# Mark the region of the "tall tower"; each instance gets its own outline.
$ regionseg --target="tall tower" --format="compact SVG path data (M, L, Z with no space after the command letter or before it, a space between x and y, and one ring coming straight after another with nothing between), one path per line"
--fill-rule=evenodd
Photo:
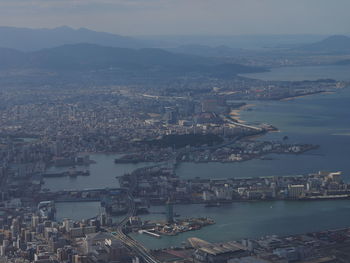
M166 204L166 215L167 223L173 223L174 221L174 216L173 205L170 200L169 198Z

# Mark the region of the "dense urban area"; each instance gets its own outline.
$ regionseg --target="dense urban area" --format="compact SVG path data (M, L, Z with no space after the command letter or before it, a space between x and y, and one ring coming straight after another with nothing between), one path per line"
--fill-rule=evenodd
M272 83L240 78L233 83L217 83L210 89L199 90L189 87L175 96L169 93L172 89L152 90L136 87L114 86L107 87L48 90L44 88L18 89L13 87L1 90L1 122L1 191L0 238L2 243L0 253L6 262L200 262L285 262L310 259L302 262L334 262L335 257L341 258L348 229L287 237L273 236L255 240L244 240L218 244L192 239L184 247L151 251L128 236L128 232L137 232L159 238L163 235L170 236L212 225L216 222L209 218L176 218L172 207L177 204L201 203L208 207L225 205L230 202L276 200L292 200L345 199L350 197L350 187L341 179L341 173L320 173L308 175L287 177L211 179L194 178L186 180L175 175L175 166L181 162L238 162L261 157L271 153L284 154L299 154L319 147L305 142L301 144L290 143L286 137L278 141L266 141L258 138L265 133L278 131L278 128L265 123L251 125L239 119L239 111L252 109L251 100L276 100L324 92L335 92L346 84L329 80L310 82L280 82ZM93 163L89 156L94 153L119 153L121 157L115 159L115 163L135 163L142 162L159 163L116 178L120 183L120 189L95 189L76 191L69 190L53 192L45 188L44 177L89 176L89 172L73 168ZM68 219L61 222L55 221L55 202L100 201L104 210L94 218L76 222ZM159 222L144 221L139 216L148 212L149 205L165 205L166 220ZM47 171L50 166L71 167L67 172L55 173ZM118 223L112 220L114 215L125 216L125 220ZM334 249L335 256L331 256L324 251Z
M131 50L105 51L105 47L81 44L59 47L50 55L51 49L11 57L15 51L4 56L4 63L11 61L9 68L0 70L0 262L75 263L171 263L283 263L290 262L313 263L349 263L350 253L350 229L346 228L282 236L272 235L221 242L209 242L196 237L197 232L215 226L215 220L208 215L184 217L176 212L176 205L200 205L207 209L218 207L225 209L229 204L247 202L305 202L350 199L350 184L344 179L341 171L315 171L311 174L293 175L286 174L250 177L238 173L229 178L184 178L176 174L176 167L184 163L239 163L254 160L269 160L272 155L300 155L314 151L321 146L305 141L295 141L284 135L275 140L270 140L264 135L279 132L279 128L263 121L249 123L240 116L241 112L256 111L254 103L264 101L281 101L319 94L333 94L347 88L350 83L326 78L312 81L266 81L246 77L239 73L265 72L272 66L328 64L349 56L320 54L304 56L299 51L265 53L243 51L235 58L226 57L213 60L152 49L139 51L153 54L145 60L152 64L135 65L126 59L126 65L104 63L105 57L128 55ZM46 179L91 177L89 167L97 163L91 156L97 154L109 154L114 156L112 165L131 164L146 165L122 175L114 175L113 179L119 186L92 187L88 189L68 189L52 190L46 184ZM101 207L99 213L90 218L79 220L66 219L58 220L56 216L56 204L70 202L98 202ZM147 236L154 239L173 238L190 232L193 236L177 247L153 249L133 238L134 234ZM151 207L161 207L163 220L148 220L143 217L153 213ZM58 58L63 54L76 57L77 61L63 62ZM98 62L86 58L98 49ZM163 64L151 63L156 55ZM177 61L193 61L186 67ZM199 62L201 67L193 69ZM77 67L70 71L68 66ZM85 59L79 62L79 55Z

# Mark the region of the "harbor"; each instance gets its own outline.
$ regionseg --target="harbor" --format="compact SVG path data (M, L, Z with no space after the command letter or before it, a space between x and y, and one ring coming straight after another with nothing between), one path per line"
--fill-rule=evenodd
M45 173L41 176L44 178L48 178L65 177L70 177L85 176L89 176L90 174L91 173L87 170L83 171L70 170L66 172L54 173Z
M141 221L141 218L134 217L129 219L129 226L132 232L136 232L140 234L144 234L148 235L152 237L161 238L164 236L177 236L177 235L192 231L196 231L200 230L205 227L215 224L214 220L210 218L198 217L200 218L191 218L177 219L172 222L169 222L165 220L149 221Z

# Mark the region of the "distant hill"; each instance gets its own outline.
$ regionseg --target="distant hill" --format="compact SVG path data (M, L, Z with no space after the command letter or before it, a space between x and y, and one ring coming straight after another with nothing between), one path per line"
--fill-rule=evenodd
M16 68L20 65L24 63L25 63L26 59L25 57L26 57L25 53L13 49L5 48L0 48L0 69L5 69Z
M335 63L335 65L344 66L350 65L350 59L345 59L347 60L341 60Z
M165 73L172 75L186 75L191 73L222 77L231 76L241 73L259 72L264 69L234 64L223 64L218 60L197 56L182 54L177 54L159 49L150 48L142 49L134 49L107 47L91 44L75 44L71 45L64 45L59 47L30 52L22 52L11 49L0 49L0 69L39 69L57 71L87 71L110 70L122 71L135 73L149 73L155 75Z
M339 54L350 53L350 37L345 36L341 35L335 35L327 38L319 42L318 42L311 44L301 46L295 49L298 51L313 53L326 53Z
M242 53L242 50L237 48L232 48L222 45L223 46L212 47L204 45L199 45L194 44L190 45L183 45L175 48L167 49L168 50L172 52L185 54L189 54L207 57L231 57L236 56Z
M85 28L75 29L65 26L52 29L34 29L10 27L0 27L0 47L5 48L11 48L26 51L31 51L55 47L67 44L88 43L100 45L116 47L139 48L149 47L148 42L146 41L139 40L129 37L122 36L109 33L99 32L91 30Z

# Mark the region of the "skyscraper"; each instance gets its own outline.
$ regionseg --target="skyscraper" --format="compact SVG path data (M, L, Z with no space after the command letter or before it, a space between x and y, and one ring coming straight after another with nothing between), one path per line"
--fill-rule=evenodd
M169 199L166 204L166 218L168 223L172 223L174 222L174 218L173 205L170 200L171 199Z

